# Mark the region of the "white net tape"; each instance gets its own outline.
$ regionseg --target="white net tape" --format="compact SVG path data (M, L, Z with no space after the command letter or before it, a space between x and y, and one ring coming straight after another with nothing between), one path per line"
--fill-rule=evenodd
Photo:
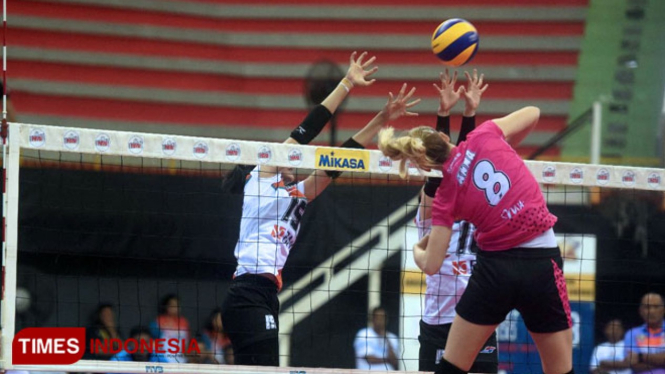
M273 166L350 171L383 174L398 174L397 164L384 156L377 150L354 150L315 146L309 146L225 139L203 138L170 135L59 127L27 124L12 124L20 129L21 148L66 152L139 157L220 163L243 164L263 164ZM527 165L539 183L593 187L594 186L659 191L665 190L663 179L665 171L661 169L554 162L526 161ZM420 175L416 169L409 168L410 175Z

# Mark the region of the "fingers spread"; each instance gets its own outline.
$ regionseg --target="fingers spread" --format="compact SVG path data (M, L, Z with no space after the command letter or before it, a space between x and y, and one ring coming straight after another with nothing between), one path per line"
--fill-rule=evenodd
M404 98L404 100L407 100L411 98L415 92L416 91L416 87L412 87L412 88L409 92ZM406 84L405 85L406 87Z
M362 65L362 66L364 69L371 65L376 59L375 55L374 57L373 55L370 59L363 64Z
M366 57L367 53L366 51L360 55L356 61L356 63L362 66L364 58Z
M366 77L370 76L380 69L378 67L374 67L368 71L365 72L364 75Z

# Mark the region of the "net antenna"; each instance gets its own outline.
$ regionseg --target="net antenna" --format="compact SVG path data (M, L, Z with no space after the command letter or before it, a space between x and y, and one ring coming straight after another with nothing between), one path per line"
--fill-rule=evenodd
M9 131L9 126L7 122L7 82L6 78L7 64L7 50L6 45L7 23L6 14L7 16L6 0L3 0L3 39L2 54L3 60L2 83L2 120L0 128L0 135L2 139L3 171L3 205L2 228L2 285L0 310L2 314L0 320L2 349L0 353L0 367L4 368L11 367L12 343L15 330L16 289L17 267L18 207L19 148L18 139L18 130L13 133Z

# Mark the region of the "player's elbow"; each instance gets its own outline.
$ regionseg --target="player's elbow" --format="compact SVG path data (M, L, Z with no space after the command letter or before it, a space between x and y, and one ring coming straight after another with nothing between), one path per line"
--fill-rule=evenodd
M540 115L540 109L537 107L533 106L529 106L524 108L525 111L532 124L535 125L539 119Z
M431 264L425 264L422 269L422 270L426 275L431 276L437 274L439 268L438 268Z

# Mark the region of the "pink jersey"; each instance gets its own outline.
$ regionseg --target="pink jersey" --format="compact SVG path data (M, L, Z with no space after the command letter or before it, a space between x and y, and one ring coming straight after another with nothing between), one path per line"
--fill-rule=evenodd
M537 182L524 163L514 150L505 140L501 129L492 121L487 121L470 133L466 141L458 145L451 153L443 168L443 180L436 193L433 205L432 218L433 225L452 227L455 220L463 219L473 223L477 227L475 239L481 249L489 251L507 250L532 240L552 227L558 219L548 211L545 200Z

